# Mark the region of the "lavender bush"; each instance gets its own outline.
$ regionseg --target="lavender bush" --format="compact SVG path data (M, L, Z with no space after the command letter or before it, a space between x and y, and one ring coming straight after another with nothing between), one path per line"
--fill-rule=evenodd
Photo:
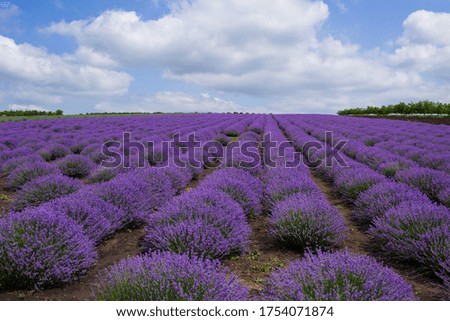
M28 147L19 147L11 149L8 147L3 148L5 149L0 150L0 162L2 163L12 158L22 157L25 156L29 156L35 154L34 150Z
M170 182L173 190L178 193L182 191L188 184L191 180L193 176L190 170L186 168L179 167L173 166L162 167L161 169L165 175L166 175Z
M427 194L430 199L434 201L439 201L439 193L450 185L450 177L445 173L438 171L425 168L419 168L415 167L398 172L395 176L396 180L407 184L416 187L424 193Z
M398 259L407 260L413 260L420 263L425 267L438 274L442 272L442 264L450 255L450 212L446 207L433 204L414 201L400 203L398 206L392 208L383 216L376 218L373 222L373 227L369 228L369 233L373 236L375 241L385 251L390 255Z
M122 226L131 223L142 222L148 216L175 194L168 179L158 181L164 185L154 183L150 180L147 181L141 171L119 175L110 181L98 184L93 184L88 187L89 191L105 201L114 205L126 213Z
M39 150L38 149L38 153L44 160L48 161L52 161L63 157L69 154L70 154L70 150L63 145L59 144L48 144L43 148Z
M8 174L10 173L18 167L24 165L24 164L39 163L43 163L42 159L39 155L35 154L31 154L33 155L20 156L11 158L5 161L1 164L1 169L0 169L3 173Z
M101 167L94 170L93 170L87 178L87 182L90 184L105 182L112 180L119 173L115 170L110 168L105 168Z
M426 203L430 202L427 196L416 189L405 184L391 181L384 181L375 185L374 185L366 191L360 194L359 195L354 204L354 209L351 214L352 219L359 223L362 227L367 228L375 218L380 217L386 213L391 208L405 201L414 201L414 200Z
M18 188L30 181L38 177L47 175L61 173L54 165L43 162L35 162L29 163L27 162L13 170L8 176L8 186L11 188Z
M450 186L446 188L441 190L437 196L438 199L440 203L441 203L447 207L450 208Z
M124 211L111 204L106 202L93 194L82 190L75 193L58 199L42 205L52 211L55 211L63 213L74 220L83 227L85 234L89 236L93 241L97 243L121 227L126 215Z
M200 185L199 188L221 191L227 194L242 207L247 217L253 217L260 214L262 209L260 197L261 194L257 194L254 188L252 188L250 182L240 179L236 179L228 175L228 169L223 169L215 172L204 179ZM248 172L241 170L246 174L251 176ZM253 181L256 178L252 177Z
M83 178L89 175L91 171L95 166L93 162L88 157L80 155L71 154L61 159L58 164L58 167L61 171L63 175L68 176L74 178Z
M80 153L80 154L84 156L88 156L93 162L97 164L101 164L101 162L107 159L107 155L106 157L102 152L102 144L98 143L91 143L93 144L86 145Z
M223 146L227 146L231 141L231 139L227 136L223 134L219 134L214 140L218 142Z
M266 300L283 301L392 301L416 300L411 286L400 276L393 271L379 263L372 257L355 254L347 251L339 251L334 253L307 254L304 259L293 262L286 267L273 272L267 281L262 294L262 299Z
M267 208L271 208L277 204L290 196L298 193L310 195L321 195L321 191L318 187L307 174L301 172L294 168L290 168L290 169L279 167L267 171L262 177L264 184L263 201Z
M339 172L335 177L334 184L337 190L350 202L354 202L359 195L361 193L367 190L373 185L383 181L385 177L370 169L366 168L361 168L357 170L350 170L350 169Z
M56 199L60 197L74 193L82 187L82 183L74 179L60 175L49 175L45 176L39 177L25 184L19 193L15 202L14 207L16 211L20 211L27 207L35 207L46 202Z
M75 280L96 262L96 254L93 242L84 234L82 228L76 222L65 215L42 208L33 208L21 213L11 213L5 218L0 218L0 288L17 289L47 288Z
M299 193L291 196L280 202L273 208L269 218L269 233L272 238L284 245L302 251L307 248L314 249L320 248L325 249L332 248L341 245L348 235L348 229L344 220L340 215L337 209L333 207L322 197L312 197L314 196Z
M238 278L227 269L222 267L218 261L203 260L193 257L165 252L160 253L156 252L123 260L104 272L100 279L98 291L98 299L112 301L234 301L245 300L248 295L248 289L238 281Z
M185 193L173 199L156 213L149 217L144 240L144 247L148 249L155 249L187 254L194 256L209 258L220 258L232 254L245 252L248 247L250 229L242 208L224 193L212 190L194 190Z
M223 177L225 176L232 179L236 180L240 180L244 183L258 195L261 195L263 191L263 185L259 177L254 176L247 171L243 169L232 167L233 168L220 169L216 170L211 174L205 177L204 181L215 178L219 177Z

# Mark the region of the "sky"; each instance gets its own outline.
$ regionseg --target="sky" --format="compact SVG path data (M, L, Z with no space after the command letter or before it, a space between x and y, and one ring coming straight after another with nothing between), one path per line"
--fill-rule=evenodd
M64 110L65 114L93 112L200 112L333 113L342 108L374 106L427 99L444 102L450 102L450 0L168 0L96 0L0 1L0 109L17 109Z

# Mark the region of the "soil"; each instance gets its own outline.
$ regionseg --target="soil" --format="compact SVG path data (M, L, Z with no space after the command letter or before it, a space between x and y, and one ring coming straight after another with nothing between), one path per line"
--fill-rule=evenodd
M15 193L7 188L7 183L6 179L4 174L4 176L0 177L0 217L3 217L11 208L14 201Z
M443 124L446 125L450 125L450 118L449 116L445 117L440 117L420 116L358 116L356 117L375 118L380 118L393 120L397 120L415 122L420 122L437 125Z
M250 289L250 299L258 300L259 291L263 289L264 279L270 276L270 272L280 267L285 266L288 262L301 259L302 254L282 247L278 245L269 237L267 228L268 216L260 216L249 220L250 225L252 229L252 233L250 239L250 251L246 255L229 258L223 261L224 265L237 275L242 282Z

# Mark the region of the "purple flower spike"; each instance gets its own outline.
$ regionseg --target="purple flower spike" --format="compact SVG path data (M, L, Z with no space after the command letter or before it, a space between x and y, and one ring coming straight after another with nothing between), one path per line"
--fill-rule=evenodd
M144 241L144 246L148 249L153 249L169 251L177 253L187 253L195 256L209 258L221 258L228 255L245 252L248 248L250 229L243 211L240 206L224 193L213 190L211 191L200 189L185 193L175 198L148 219L148 224Z
M339 251L334 253L307 254L303 260L293 262L286 267L273 272L262 293L262 300L285 301L399 301L416 300L411 286L395 272L379 263L372 257L355 254L347 251Z
M35 287L44 288L55 286L78 279L83 273L95 263L97 256L93 242L84 234L81 226L64 214L54 211L50 211L46 208L32 208L20 213L11 213L5 218L0 219L0 283L2 287L14 289L30 289Z
M277 204L273 209L269 219L269 234L277 241L285 245L302 251L308 248L314 249L319 248L326 249L335 247L341 245L348 235L348 227L336 208L332 207L323 197L314 197L300 193L289 197L285 200Z
M98 292L99 300L118 301L237 301L245 300L248 296L248 289L238 281L238 278L227 269L221 266L219 261L203 260L199 258L165 252L155 252L123 260L106 271L100 278L100 286Z

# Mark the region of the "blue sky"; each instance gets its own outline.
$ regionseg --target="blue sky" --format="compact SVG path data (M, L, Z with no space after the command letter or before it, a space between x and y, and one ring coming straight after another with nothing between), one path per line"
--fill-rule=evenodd
M98 111L219 111L239 111L285 113L334 113L340 108L413 101L424 99L450 102L450 32L450 1L438 0L326 0L322 1L304 0L226 0L174 0L168 1L148 0L128 1L124 0L80 1L55 0L51 1L10 1L0 3L0 109L61 108L68 114Z

